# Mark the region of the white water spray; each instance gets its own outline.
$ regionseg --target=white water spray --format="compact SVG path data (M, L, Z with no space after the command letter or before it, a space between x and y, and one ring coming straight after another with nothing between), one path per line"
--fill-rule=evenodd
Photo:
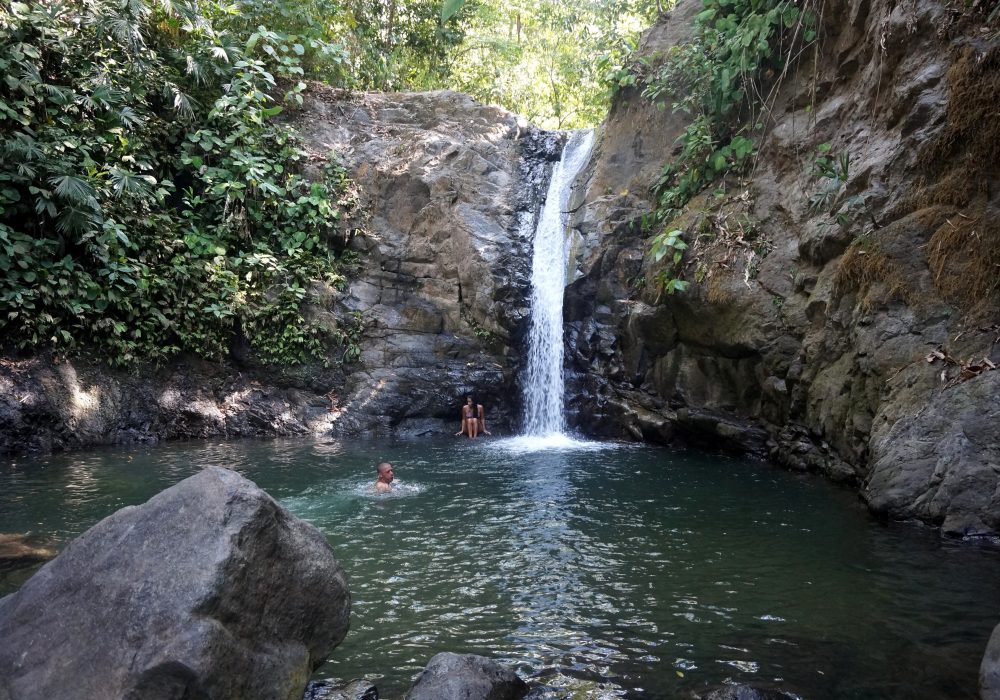
M566 235L566 209L574 180L589 158L594 138L593 130L581 130L571 134L564 148L560 162L554 168L545 202L542 208L534 238L530 311L531 321L526 375L524 383L525 435L550 436L561 435L564 428L563 402L564 390L563 363L563 303L570 238Z

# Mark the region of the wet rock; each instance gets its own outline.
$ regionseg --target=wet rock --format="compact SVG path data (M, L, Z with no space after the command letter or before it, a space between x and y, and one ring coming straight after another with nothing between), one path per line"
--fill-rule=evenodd
M55 556L55 551L34 541L29 535L14 533L0 533L0 569L6 568L11 569L34 565L48 560Z
M798 696L778 690L757 688L746 685L730 685L719 689L713 690L704 695L699 697L703 700L791 700Z
M939 523L945 533L960 536L975 536L1000 530L1000 445L997 441L997 418L1000 414L1000 372L990 372L939 392L933 401L916 413L899 407L884 407L877 422L872 442L872 468L863 495L875 512L905 515Z
M350 601L345 575L320 531L290 515L262 490L234 472L211 467L158 494L141 506L127 507L106 518L71 543L58 557L44 566L15 593L0 600L0 675L4 680L5 700L100 698L158 699L186 697L300 698L309 675L344 637L348 629Z
M304 694L302 700L379 700L379 694L375 685L366 680L357 680L344 685L336 685L329 681L311 681L308 685Z
M444 433L453 423L464 392L476 393L499 429L509 429L518 410L514 385L530 290L531 242L538 208L553 163L561 151L561 137L538 130L507 111L483 105L460 93L442 91L405 94L353 94L309 101L298 121L305 141L334 149L363 193L365 209L370 213L364 268L334 304L340 312L360 312L365 320L360 361L351 367L334 411L343 412L331 428L336 434L410 433L415 422L437 421L437 430Z
M1000 700L1000 625L994 628L981 663L979 675L979 690L981 700Z
M528 686L514 672L485 657L471 654L457 654L445 652L434 656L406 695L406 700L519 700L528 694Z

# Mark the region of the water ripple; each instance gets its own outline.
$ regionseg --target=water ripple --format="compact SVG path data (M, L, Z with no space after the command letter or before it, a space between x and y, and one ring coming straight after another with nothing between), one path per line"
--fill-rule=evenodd
M399 697L434 652L446 650L487 653L552 687L550 698L673 698L730 680L780 685L815 700L845 697L976 698L977 663L994 620L982 611L1000 608L1000 559L996 548L942 543L933 533L873 523L850 494L824 484L736 460L607 443L494 440L375 444L288 439L271 443L192 443L154 450L112 450L4 465L0 470L0 531L31 532L62 543L122 505L136 503L208 464L232 465L325 533L348 574L353 600L351 632L320 673L337 678L377 677L383 698ZM375 463L392 460L398 480L388 495L374 492ZM0 579L7 591L24 577L20 574Z

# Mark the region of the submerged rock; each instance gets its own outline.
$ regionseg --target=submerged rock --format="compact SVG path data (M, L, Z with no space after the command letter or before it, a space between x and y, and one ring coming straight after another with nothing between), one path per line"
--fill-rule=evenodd
M406 696L406 700L519 700L528 694L528 685L511 670L485 657L471 654L458 654L443 652L433 657Z
M357 680L344 685L337 685L329 681L314 681L309 683L303 696L302 700L379 700L379 694L375 685L366 680Z
M751 686L743 685L731 685L711 691L702 697L703 700L788 700L798 697L778 690L756 688Z
M43 562L55 556L55 552L51 549L37 543L28 535L16 533L0 533L0 569L9 569L29 566Z
M1000 700L1000 625L994 628L980 667L979 679L980 695L981 700Z
M138 700L177 698L301 698L309 675L344 637L349 625L350 598L345 575L321 532L291 515L256 485L230 470L209 468L156 495L145 504L121 509L84 533L12 595L0 600L0 696L3 700L128 698Z

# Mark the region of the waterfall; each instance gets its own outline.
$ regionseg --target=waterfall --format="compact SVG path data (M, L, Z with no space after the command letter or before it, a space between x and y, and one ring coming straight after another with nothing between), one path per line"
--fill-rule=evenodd
M526 375L524 380L525 434L538 436L561 434L564 428L563 402L564 388L563 365L563 303L569 242L566 230L566 209L574 180L589 158L594 138L592 129L572 132L565 146L559 163L555 166L534 236L530 309L531 319Z

